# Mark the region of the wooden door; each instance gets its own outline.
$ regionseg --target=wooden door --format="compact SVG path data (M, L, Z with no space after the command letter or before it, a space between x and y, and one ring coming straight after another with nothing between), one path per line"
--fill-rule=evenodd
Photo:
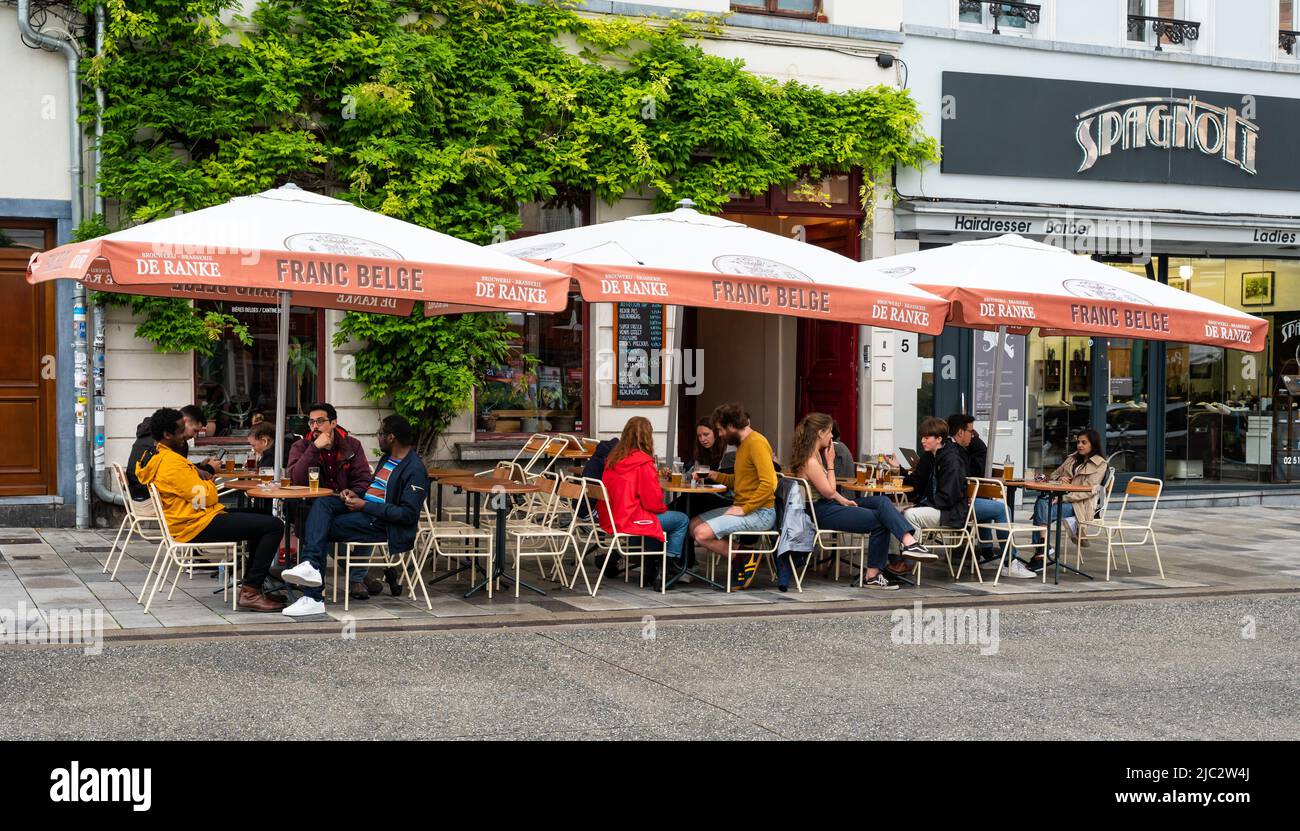
M841 434L841 439L856 457L858 453L858 327L853 324L805 319L800 318L798 331L797 384L797 419L811 412L825 412L837 421ZM806 225L806 241L858 260L858 222L854 220L831 221Z
M0 496L49 495L57 492L56 465L55 398L54 282L31 286L25 279L27 261L32 247L0 247L0 306L4 315L4 325L0 327ZM41 227L44 248L53 244L53 231L29 222L22 223L0 220L0 227L30 229Z

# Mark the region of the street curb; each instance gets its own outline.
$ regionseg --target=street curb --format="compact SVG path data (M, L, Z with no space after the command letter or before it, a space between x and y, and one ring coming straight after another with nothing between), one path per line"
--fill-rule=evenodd
M429 634L502 630L522 631L643 624L651 616L658 624L720 620L802 617L822 617L891 612L912 603L905 591L888 601L839 601L808 606L782 605L668 608L630 612L589 613L541 618L517 618L492 617L486 620L428 621L416 618L378 621L355 620L356 636ZM1237 589L1228 588L1171 590L1154 593L1150 590L1122 591L1083 595L997 595L947 598L917 597L925 606L936 608L984 606L1015 607L1090 605L1111 602L1154 602L1268 595L1300 595L1298 587L1262 587ZM104 645L135 645L239 639L339 638L344 622L332 620L328 623L183 627L160 630L105 630Z

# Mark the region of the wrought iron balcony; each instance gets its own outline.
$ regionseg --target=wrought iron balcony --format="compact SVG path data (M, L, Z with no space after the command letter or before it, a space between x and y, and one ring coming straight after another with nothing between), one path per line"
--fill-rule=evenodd
M993 34L1000 34L999 18L1018 18L1033 24L1040 23L1041 5L1018 2L986 2L986 0L959 0L959 13L978 13L986 3L989 8L989 13L993 20Z
M1135 39L1145 40L1146 26L1149 22L1156 41L1155 50L1162 51L1161 40L1167 37L1170 43L1175 44L1198 40L1200 23L1196 22L1167 18L1136 15L1128 15L1128 33Z
M1296 50L1297 38L1300 37L1300 32L1288 30L1279 30L1279 48L1287 54L1293 56L1297 55Z

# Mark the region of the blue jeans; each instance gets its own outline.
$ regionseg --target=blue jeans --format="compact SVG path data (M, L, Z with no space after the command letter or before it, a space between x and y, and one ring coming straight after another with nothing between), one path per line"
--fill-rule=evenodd
M867 563L869 568L882 569L888 564L889 540L891 535L899 539L915 531L887 497L877 495L857 499L855 507L841 505L824 499L813 502L813 508L820 529L842 531L848 533L869 535Z
M645 551L663 551L666 545L668 557L673 558L678 558L682 555L683 546L689 523L689 519L684 513L672 510L656 515L666 538L664 542L652 537L645 536L640 538L645 541Z
M1004 503L999 500L980 498L976 498L974 506L976 519L979 523L995 522L1002 523L1008 523L1007 512ZM994 531L998 544L999 553L1008 536L1007 531ZM1013 557L1017 555L1017 551L1013 544L1010 549L1009 554ZM988 532L981 531L981 542L987 541L983 535Z
M333 542L383 542L387 540L387 530L379 520L361 511L350 511L339 497L331 495L315 499L307 515L302 536L302 557L324 575L327 545ZM367 567L353 567L349 575L349 581L354 583L363 581L368 571ZM322 587L305 587L304 594L318 600L323 599Z
M1073 505L1067 501L1053 506L1045 495L1038 499L1034 506L1033 519L1034 524L1046 526L1055 521L1059 516L1062 520L1067 517L1074 517ZM1035 532L1033 538L1035 543L1040 543L1042 535Z

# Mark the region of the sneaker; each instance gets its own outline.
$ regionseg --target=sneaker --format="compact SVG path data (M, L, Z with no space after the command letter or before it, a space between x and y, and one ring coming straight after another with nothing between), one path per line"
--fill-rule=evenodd
M875 577L864 579L863 588L875 591L883 591L898 590L899 586L887 579L883 573L878 573Z
M325 605L322 601L304 595L292 604L286 607L282 611L283 615L291 617L304 617L325 614Z
M291 568L283 571L281 577L285 582L306 587L320 587L323 583L322 575L310 562L304 561Z
M912 560L925 561L935 561L939 557L919 542L915 542L912 544L901 548L901 555Z
M1031 570L1018 560L1013 560L1004 573L1011 577L1024 579L1028 578L1031 579L1038 576L1035 572Z

